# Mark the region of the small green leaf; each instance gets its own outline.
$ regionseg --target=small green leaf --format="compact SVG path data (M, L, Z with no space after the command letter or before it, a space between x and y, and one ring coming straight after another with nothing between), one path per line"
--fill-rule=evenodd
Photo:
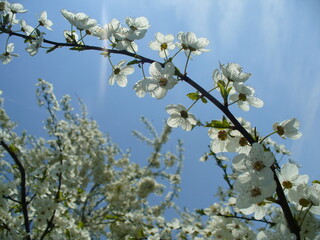
M207 127L211 127L223 130L224 129L230 128L231 127L227 120L224 117L222 121L214 120L212 120L211 123L208 123L204 126Z
M201 101L204 103L207 103L208 102L206 98L205 97L201 97Z
M73 47L69 49L71 50L82 51L86 49L87 48L83 47L79 46L79 48L77 45L77 47Z
M233 87L229 87L227 90L228 95L229 94L232 88Z
M15 145L11 144L9 146L10 151L14 153L18 153L19 150L18 149Z
M220 91L221 95L224 100L225 104L227 102L228 94L229 94L225 87L222 83L218 81L217 83L220 89Z
M49 53L53 51L58 48L57 44L56 46L54 46L50 48L45 52L48 53Z
M200 97L199 93L195 92L196 93L188 93L187 96L192 100L198 100Z
M174 75L177 76L181 76L182 75L179 69L178 69L176 66Z
M106 51L99 54L102 55L105 57L107 57L111 54L110 53Z
M195 210L197 214L202 215L206 215L203 209L197 209Z
M104 219L107 220L112 220L110 219L115 220L120 220L120 217L115 215L108 214L104 216Z
M139 60L133 60L127 63L129 64L126 65L132 65L141 63L141 61Z
M85 226L83 222L81 221L79 221L77 225L79 229L80 228L83 228Z
M10 24L9 15L10 14L8 14L4 16L3 19L3 24L4 26L8 24L9 22Z
M41 34L40 30L38 28L36 29L35 30L37 34L37 36L40 36Z
M140 239L145 239L146 237L146 236L143 231L143 228L140 228L137 234L137 238Z
M315 180L311 182L315 184L320 184L320 181L319 180Z

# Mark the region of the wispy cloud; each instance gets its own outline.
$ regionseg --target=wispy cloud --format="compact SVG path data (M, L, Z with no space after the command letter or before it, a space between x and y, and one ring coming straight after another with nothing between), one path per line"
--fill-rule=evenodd
M101 58L100 65L99 87L99 93L98 98L100 102L103 102L106 96L107 85L108 81L108 75L107 77L108 71L107 66L109 66L109 63L107 62L107 58ZM107 9L106 2L103 2L101 10L101 22L104 24L108 23L106 21L108 18L107 13ZM108 41L107 40L103 40L103 46L107 46L108 45Z

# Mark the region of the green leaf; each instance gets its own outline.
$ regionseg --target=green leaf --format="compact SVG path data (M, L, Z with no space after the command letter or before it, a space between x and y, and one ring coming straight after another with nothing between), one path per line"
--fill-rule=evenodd
M143 231L143 228L140 228L137 234L137 238L139 239L143 239L147 237L146 236Z
M104 219L107 220L120 220L120 216L118 216L114 215L108 214L104 216Z
M311 182L315 184L320 184L320 181L319 180L315 180Z
M201 97L201 101L204 103L207 103L208 102L206 98L205 97Z
M133 60L129 62L128 61L127 65L132 65L141 63L141 61L139 60Z
M81 221L79 221L77 225L79 229L80 228L83 228L85 226L83 222Z
M69 49L71 50L82 51L86 49L85 47L77 46L78 47L73 47Z
M58 48L57 44L56 46L54 46L50 48L45 52L48 53L49 53L53 51Z
M99 54L102 55L105 57L107 57L111 54L110 53L106 51Z
M225 103L227 102L228 95L229 93L226 89L224 85L220 82L219 81L217 82L219 89L220 87L220 91L222 98L223 98ZM230 88L229 92L231 90Z
M223 117L222 121L214 120L211 121L211 123L208 123L204 126L207 127L211 127L223 130L224 129L230 128L231 127L227 120L224 118Z
M228 95L229 94L232 88L233 87L229 87L227 90Z
M9 146L10 151L14 153L18 153L19 151L17 147L15 145L11 144Z
M35 30L37 34L37 36L40 36L41 34L40 30L38 28L36 29Z
M203 209L197 209L195 210L197 214L202 215L206 215Z
M4 16L3 19L3 25L6 26L9 22L10 24L9 15L9 14L8 14Z
M187 96L192 100L198 100L200 97L199 93L197 92L193 93L188 93Z

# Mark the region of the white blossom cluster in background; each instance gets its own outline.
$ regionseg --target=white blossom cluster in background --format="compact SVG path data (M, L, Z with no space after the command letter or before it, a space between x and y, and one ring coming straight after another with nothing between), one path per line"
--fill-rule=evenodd
M14 132L15 125L6 114L2 97L0 101L0 174L0 239L102 239L176 239L320 239L320 182L315 180L310 183L308 175L300 175L298 165L291 160L279 166L278 159L291 154L288 150L271 139L270 135L277 134L282 138L299 139L302 135L299 131L299 121L294 118L273 124L270 134L263 136L243 118L235 118L229 110L236 104L244 111L249 111L251 106L259 108L263 107L263 101L255 96L255 88L245 84L252 74L241 71L242 67L236 63L221 64L213 73L212 89L205 90L188 77L187 70L190 59L208 51L209 41L205 38L199 38L193 32L178 32L176 42L173 34L155 33L155 41L150 41L148 46L159 54L160 62L139 55L137 41L145 37L150 24L146 17L127 17L124 26L115 18L109 24L101 25L84 13L75 13L62 9L61 14L71 24L71 31L65 30L61 35L65 42L55 42L46 40L44 30L52 30L53 23L45 10L41 13L37 26L33 27L19 17L26 12L22 4L1 0L0 5L0 33L7 36L0 59L4 65L12 62L14 58L19 56L14 50L14 43L10 42L12 36L23 37L27 45L25 49L32 57L45 45L50 45L48 53L59 47L68 47L75 51L95 50L107 57L112 68L109 85L128 86L128 78L138 65L142 76L132 87L140 99L148 95L159 100L163 98L179 84L188 83L197 90L187 95L193 102L188 108L180 104L169 104L165 110L169 115L162 133L158 133L146 119L141 119L151 134L151 139L136 131L132 132L136 137L152 147L152 152L144 167L130 161L130 152L124 152L99 130L96 122L88 119L84 104L80 115L73 112L70 102L71 98L67 95L60 100L56 100L52 85L42 79L38 81L36 94L39 105L47 109L48 117L45 122L47 138L37 138L26 133L19 135ZM190 131L196 127L207 127L210 140L210 148L200 161L213 159L222 170L228 187L218 187L217 196L220 201L195 212L179 208L174 202L180 191L183 151L181 141L177 145L177 153L163 151L172 129L177 127ZM224 114L223 118L202 122L189 111L196 103L214 103ZM83 40L90 37L109 42L111 49L87 46ZM185 52L186 60L181 70L173 61L180 52ZM130 57L130 61L122 59L115 65L110 58L112 54ZM169 208L175 209L177 217L168 221L164 216ZM156 203L150 202L149 196L156 196ZM144 70L149 63L149 76ZM213 92L221 98L221 103L214 96Z

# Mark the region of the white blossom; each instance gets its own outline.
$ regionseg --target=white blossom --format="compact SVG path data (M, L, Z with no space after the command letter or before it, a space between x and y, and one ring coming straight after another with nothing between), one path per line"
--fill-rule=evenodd
M167 113L171 115L170 116L167 121L167 123L170 127L174 127L174 128L179 126L183 129L187 131L189 131L191 130L193 126L197 124L197 121L194 115L188 112L187 111L187 110L183 105L179 104L177 105L168 105L166 108Z
M2 62L2 64L7 64L11 62L12 61L12 57L18 57L19 55L11 52L15 51L14 50L14 45L13 43L9 43L6 47L6 52L5 52L0 55L0 59Z
M173 43L174 37L172 34L164 35L162 33L158 32L155 35L155 39L157 40L149 42L149 47L153 50L159 51L159 56L162 58L167 58L169 55L169 50L173 50L175 48L175 44Z
M124 66L125 62L125 60L121 60L118 64L113 67L113 72L109 79L109 83L110 85L114 85L115 81L121 87L125 87L127 84L127 75L129 75L133 73L134 71L134 67L131 65Z
M45 11L44 10L41 14L39 19L38 20L40 25L43 26L49 30L52 30L51 27L53 24L51 20L47 19L47 12Z
M261 99L254 97L255 92L254 88L247 86L246 86L241 83L236 83L235 85L234 83L235 89L237 93L235 93L230 96L230 100L233 102L236 102L239 107L244 111L248 111L250 109L249 105L259 108L263 107L263 102Z
M34 56L38 51L41 46L41 45L43 42L43 35L41 32L40 35L37 39L33 40L32 39L32 43L29 43L28 48L27 46L26 50L31 56Z
M87 30L93 27L97 24L97 21L94 19L90 19L89 16L84 13L77 13L75 14L64 9L62 9L61 12L64 17L68 20L70 24L76 27L77 29L82 30Z
M277 132L280 136L284 138L287 137L294 140L300 138L302 135L303 134L299 132L299 121L295 118L291 118L293 119L286 120L280 123L277 122L273 124L273 130Z
M187 57L188 55L189 57L190 52L195 55L199 55L203 52L208 52L209 50L204 48L209 44L209 40L205 38L197 38L196 34L192 32L186 32L188 33L180 32L179 32L177 37L179 41L177 44L177 47L184 50Z
M236 82L245 82L251 75L250 73L246 73L242 72L242 68L239 64L235 63L228 63L226 66L220 63L220 68L225 77L229 78L228 79L228 80Z

